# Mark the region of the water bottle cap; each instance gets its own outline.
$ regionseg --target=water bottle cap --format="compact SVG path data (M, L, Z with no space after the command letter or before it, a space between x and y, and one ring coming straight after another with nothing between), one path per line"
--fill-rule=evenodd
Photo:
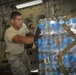
M44 25L39 25L39 29L42 30L43 26Z
M60 19L60 21L58 22L60 25L64 24L64 20Z
M51 24L55 24L56 22L53 20L50 21Z
M44 19L47 20L47 18Z
M38 20L40 21L44 20L42 19Z
M72 18L71 18L64 23L67 25L72 25L73 23L73 22Z
M49 19L51 19L50 17Z

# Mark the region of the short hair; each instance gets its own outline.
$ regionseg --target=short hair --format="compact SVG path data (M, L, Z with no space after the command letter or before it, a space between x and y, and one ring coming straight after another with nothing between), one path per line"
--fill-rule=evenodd
M10 19L15 19L17 17L15 16L20 16L21 14L21 13L17 11L13 11L10 16Z

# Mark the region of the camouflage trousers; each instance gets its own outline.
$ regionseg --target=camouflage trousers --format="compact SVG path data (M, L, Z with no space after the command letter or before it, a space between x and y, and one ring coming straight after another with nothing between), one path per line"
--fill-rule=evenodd
M7 58L10 65L11 70L13 74L14 75L31 75L30 73L30 69L29 65L30 67L30 62L28 57L26 53L26 51L23 52L23 53L16 55L9 55L7 52L6 57Z

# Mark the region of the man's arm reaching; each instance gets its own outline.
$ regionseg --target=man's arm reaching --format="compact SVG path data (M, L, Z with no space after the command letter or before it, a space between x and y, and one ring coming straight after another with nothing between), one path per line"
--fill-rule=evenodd
M28 44L32 44L34 41L34 37L27 37L26 35L26 37L18 35L17 35L13 37L12 41L16 43Z

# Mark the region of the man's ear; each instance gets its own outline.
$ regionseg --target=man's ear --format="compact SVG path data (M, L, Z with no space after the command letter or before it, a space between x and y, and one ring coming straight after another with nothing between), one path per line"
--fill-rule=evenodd
M11 19L11 22L14 23L14 19Z

